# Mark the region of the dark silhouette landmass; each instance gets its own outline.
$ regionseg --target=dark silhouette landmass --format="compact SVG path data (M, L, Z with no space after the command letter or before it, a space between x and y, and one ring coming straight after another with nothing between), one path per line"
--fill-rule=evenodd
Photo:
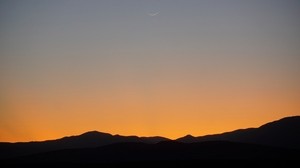
M164 142L160 142L156 144L135 143L133 142L113 144L95 148L67 149L25 156L7 160L12 163L69 163L76 164L85 163L110 164L147 163L167 162L171 164L178 163L201 163L202 161L219 160L268 160L277 161L277 163L281 163L283 161L289 161L298 160L300 156L300 150L295 150L278 148L249 144L238 143L222 141L213 141L197 143L182 143L174 141L168 141Z
M171 140L166 138L157 136L153 137L147 137L129 136L111 135L111 134L94 131L91 131L77 136L73 136L65 137L60 139L43 141L37 142L24 142L12 143L0 142L0 158L9 158L13 157L26 155L51 151L54 151L64 149L85 148L89 148L102 146L112 144L124 142L139 142L148 144L152 144L164 141Z
M177 141L187 143L197 142L214 141L221 141L240 142L245 143L265 145L270 146L288 148L296 148L300 149L300 116L293 117L288 117L275 121L266 124L259 127L260 128L255 128L241 129L230 132L219 134L194 137L190 135L177 139Z
M106 165L117 164L133 164L141 166L163 163L169 165L173 165L200 164L205 162L242 160L248 162L255 160L267 161L267 165L285 165L290 162L300 160L300 116L286 118L266 124L258 128L243 129L221 134L196 137L190 135L174 140L161 137L147 137L127 136L113 135L96 131L88 132L78 136L65 137L60 139L39 142L7 143L0 143L0 162L12 165L16 164L37 163L70 163L79 164L94 163Z

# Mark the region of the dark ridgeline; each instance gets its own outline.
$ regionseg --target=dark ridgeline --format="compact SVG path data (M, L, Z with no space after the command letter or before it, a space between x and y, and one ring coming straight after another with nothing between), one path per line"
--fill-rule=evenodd
M153 143L157 143L161 141L166 141L170 139L158 136L154 137L146 137L128 136L112 135L107 133L103 133L95 131L91 131L77 136L70 136L55 140L51 140L36 142L30 142L8 143L4 142L0 143L0 158L9 158L19 156L32 154L59 150L64 149L86 148L90 148L108 145L111 144L126 142L130 142Z
M188 135L173 141L162 137L145 137L113 135L94 131L77 136L66 137L61 139L41 142L15 143L0 143L0 151L2 163L9 164L40 163L56 163L79 164L94 163L107 165L116 164L134 164L142 166L163 163L167 165L184 165L193 163L198 164L215 161L222 162L231 162L234 160L240 160L252 163L258 160L266 162L266 165L274 164L275 165L286 164L296 160L300 160L300 116L286 118L266 124L258 128L253 128L233 131L221 134L195 137Z
M230 132L219 134L194 137L190 135L177 139L177 141L187 143L197 142L214 141L221 141L240 142L245 143L265 145L270 146L288 148L296 148L300 149L300 115L295 117L288 117L275 121L266 124L259 127L260 128L255 128L241 129Z

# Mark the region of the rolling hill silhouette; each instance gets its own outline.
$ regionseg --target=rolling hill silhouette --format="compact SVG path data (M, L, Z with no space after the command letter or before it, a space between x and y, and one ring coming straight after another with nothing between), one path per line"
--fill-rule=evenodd
M242 129L230 132L219 134L196 137L189 135L177 139L177 141L187 143L197 142L214 141L225 141L238 142L256 144L288 148L296 148L300 149L300 116L293 117L288 117L275 121L263 125L258 128L254 128Z
M280 120L268 123L258 128L243 129L221 134L196 137L189 135L176 140L172 140L162 137L147 137L127 136L113 135L94 131L85 133L81 135L61 138L61 139L38 142L8 143L0 143L0 160L7 164L32 163L99 163L104 164L143 163L167 163L182 164L206 161L217 160L272 160L272 163L277 163L283 161L300 160L300 116L284 118Z
M0 142L0 158L7 158L19 156L45 152L59 150L63 149L84 148L89 148L102 146L116 143L125 142L132 142L153 143L157 143L161 141L166 141L170 139L162 137L157 136L153 137L145 137L129 136L111 135L111 134L94 131L90 131L92 132L87 132L83 134L76 136L65 137L60 139L43 141L37 142L24 142L12 143Z

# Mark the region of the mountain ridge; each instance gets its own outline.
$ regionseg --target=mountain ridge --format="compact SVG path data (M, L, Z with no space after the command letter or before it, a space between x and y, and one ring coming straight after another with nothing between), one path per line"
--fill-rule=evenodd
M228 142L252 144L260 145L283 148L289 148L300 149L300 116L294 116L290 117L287 117L267 123L257 128L240 129L229 132L218 134L195 137L189 134L183 137L171 141L170 139L158 136L149 137L127 136L117 135L119 134L112 135L112 134L95 131L90 131L79 135L62 137L58 139L42 141L22 142L10 143L0 142L0 159L10 158L41 153L67 149L93 148L122 143L134 143L157 144L165 144L190 143L201 143L207 141L224 141Z
M135 142L152 143L156 143L162 141L167 141L171 139L158 136L150 137L126 136L122 136L117 134L112 136L112 134L95 131L90 131L79 135L67 136L58 139L41 141L21 142L9 143L11 142L0 142L0 158L8 158L18 156L44 152L64 149L85 148L89 148L103 146L112 144L116 143L127 142Z
M290 148L296 148L300 149L300 116L290 116L292 117L287 117L267 123L260 126L261 127L254 128L238 129L233 131L216 134L202 136L194 137L187 137L185 136L175 140L186 143L200 142L209 141L225 141L238 142L249 143L279 147Z

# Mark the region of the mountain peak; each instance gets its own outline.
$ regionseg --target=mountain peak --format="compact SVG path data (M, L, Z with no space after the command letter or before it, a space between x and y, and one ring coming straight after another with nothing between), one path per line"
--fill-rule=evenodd
M95 137L93 138L98 137L112 137L112 135L108 133L106 133L95 131L88 131L90 132L86 132L76 137L79 137L92 138Z
M196 139L197 138L189 134L186 135L186 136L176 139L176 141L181 142L186 142L190 143L195 141Z
M106 133L105 133L94 130L95 131L89 131L82 134L80 135L98 135L103 134L110 135L112 134Z
M185 136L181 138L193 138L195 137L190 134L188 134Z
M95 130L92 131L89 131L82 134L82 135L89 134L96 134L101 133Z

